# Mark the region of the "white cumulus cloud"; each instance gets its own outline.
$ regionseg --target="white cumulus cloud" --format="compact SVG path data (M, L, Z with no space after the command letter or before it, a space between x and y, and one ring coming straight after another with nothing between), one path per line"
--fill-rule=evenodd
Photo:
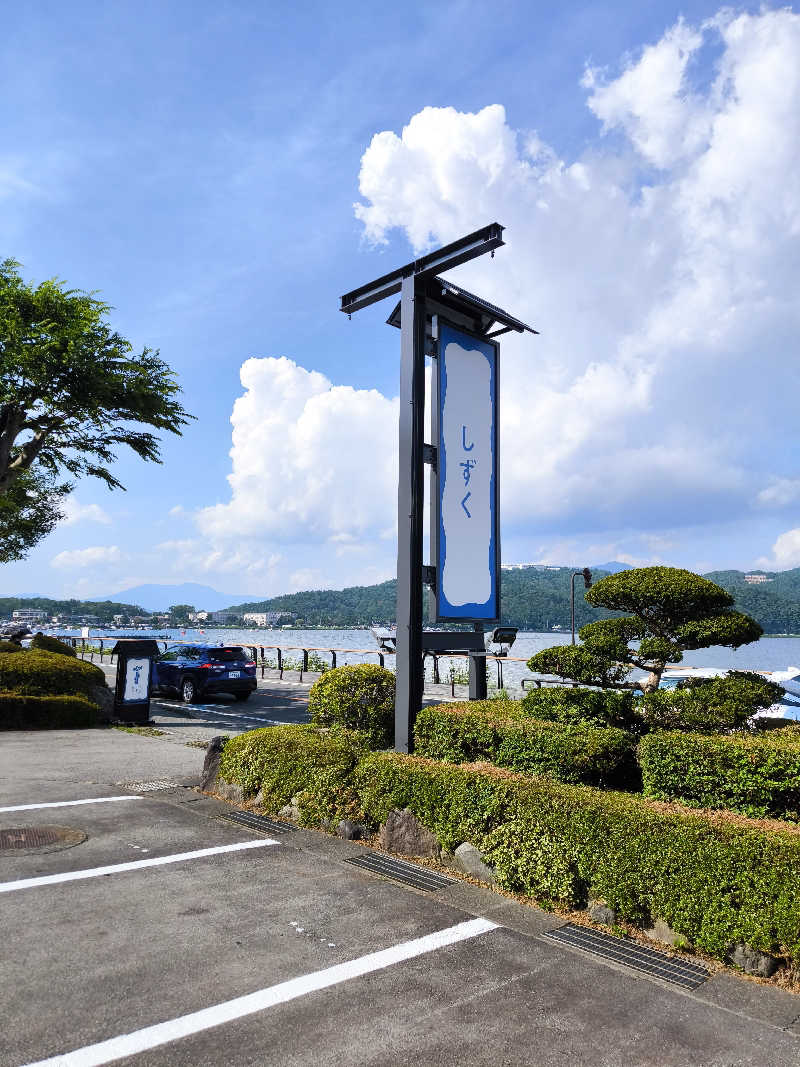
M397 482L396 433L398 402L375 391L334 385L322 374L304 369L287 358L254 358L245 362L240 370L244 393L235 403L232 416L233 434L230 501L201 510L198 517L201 530L212 540L257 537L280 543L298 541L339 544L377 532L391 535Z
M726 13L696 28L680 22L617 73L587 71L588 105L615 138L598 137L578 159L563 159L534 133L509 127L503 107L495 103L474 114L428 107L412 117L403 131L377 133L363 156L357 212L369 241L382 242L393 228L403 231L418 252L496 219L506 225L508 247L458 270L465 284L542 329L540 338L503 338L501 422L505 521L516 528L572 532L639 530L643 541L658 530L734 521L752 510L760 487L794 475L787 437L795 441L800 306L796 297L800 240L800 15L785 10L733 17ZM695 61L711 69L704 85L692 82Z
M726 10L698 26L681 21L615 71L589 69L583 74L588 106L598 120L597 136L574 158L565 158L536 134L535 100L527 127L514 129L497 101L473 113L426 106L402 130L377 132L362 156L356 212L368 241L380 244L395 230L405 235L416 253L457 238L495 219L506 225L506 248L458 269L451 276L540 329L540 337L508 335L502 339L501 448L504 541L519 558L548 558L572 545L575 556L606 546L622 559L653 560L687 537L702 545L748 516L787 515L800 497L793 457L800 449L797 432L800 224L800 15L784 9L736 15ZM209 554L285 552L283 563L299 584L334 584L339 576L372 581L394 569L398 399L340 384L287 358L250 359L241 367L243 394L234 405L230 499L199 511L197 520ZM775 548L776 558L790 558L789 548Z
M117 545L108 546L91 546L83 549L65 550L52 557L51 564L54 568L64 569L80 568L119 563L124 559L124 555Z
M111 524L112 520L106 511L97 504L82 504L73 497L69 496L64 501L61 508L64 517L62 521L63 525L67 526L85 521L96 522L106 525Z
M773 570L782 570L800 566L800 528L795 528L786 531L779 536L772 547L772 555L763 557L757 560L757 564L764 569Z

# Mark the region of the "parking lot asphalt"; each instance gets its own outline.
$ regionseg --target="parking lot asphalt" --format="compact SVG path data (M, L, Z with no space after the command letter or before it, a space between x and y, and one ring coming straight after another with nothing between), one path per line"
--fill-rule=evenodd
M270 672L268 677L258 679L258 689L252 693L248 701L239 703L229 694L218 694L192 704L184 704L177 694L155 693L151 699L150 725L164 731L169 740L181 743L206 741L217 735L232 735L267 726L308 722L308 693L317 675L305 675L302 683L297 676L280 679L275 672ZM113 688L116 675L116 665L102 664L109 685Z
M306 672L301 682L299 672L287 672L282 680L275 670L268 670L264 678L258 677L258 687L246 702L239 703L229 694L216 694L192 704L185 704L177 694L155 693L151 701L150 725L164 732L170 740L181 743L206 741L217 735L232 735L268 726L309 722L308 696L311 685L320 675ZM428 686L424 704L434 704L452 699L449 686ZM116 665L102 664L109 685L113 688L116 675Z
M796 1065L800 1060L800 997L720 972L691 992L546 940L541 935L565 920L461 880L435 892L420 892L345 862L364 853L361 845L307 830L258 833L219 819L229 807L193 789L203 752L162 739L102 730L0 734L0 829L61 825L86 834L84 842L56 852L0 851L0 913L2 925L0 1065L126 1063L140 1065L394 1064L675 1065Z

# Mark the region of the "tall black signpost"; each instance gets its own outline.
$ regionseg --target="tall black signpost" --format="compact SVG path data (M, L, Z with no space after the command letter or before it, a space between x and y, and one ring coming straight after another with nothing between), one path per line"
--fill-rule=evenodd
M412 751L414 720L423 700L423 652L467 651L470 655L470 699L486 696L483 623L500 621L500 562L498 488L498 348L493 338L510 331L537 332L499 308L439 277L440 273L503 245L503 226L494 223L342 296L340 309L348 315L394 294L402 296L387 322L401 329L399 449L395 749L403 753ZM472 624L472 631L423 632L423 583L431 588L431 620ZM431 468L431 565L423 566L424 464ZM426 354L439 364L432 375L433 443L424 441L425 375Z

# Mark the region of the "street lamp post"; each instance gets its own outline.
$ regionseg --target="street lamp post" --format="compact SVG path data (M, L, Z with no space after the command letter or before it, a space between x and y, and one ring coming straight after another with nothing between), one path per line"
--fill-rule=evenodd
M575 589L574 584L576 576L582 576L586 589L590 589L592 582L592 572L587 566L580 571L574 571L571 576L571 644L575 646Z

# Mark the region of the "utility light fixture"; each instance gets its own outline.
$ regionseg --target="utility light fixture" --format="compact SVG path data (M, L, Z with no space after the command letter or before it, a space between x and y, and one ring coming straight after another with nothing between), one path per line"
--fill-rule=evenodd
M491 632L490 641L493 644L504 644L510 646L514 643L518 631L518 627L497 627Z
M585 588L588 589L592 586L592 572L588 567L584 567L581 571L574 571L571 576L571 643L575 646L575 578L579 576L583 577Z

